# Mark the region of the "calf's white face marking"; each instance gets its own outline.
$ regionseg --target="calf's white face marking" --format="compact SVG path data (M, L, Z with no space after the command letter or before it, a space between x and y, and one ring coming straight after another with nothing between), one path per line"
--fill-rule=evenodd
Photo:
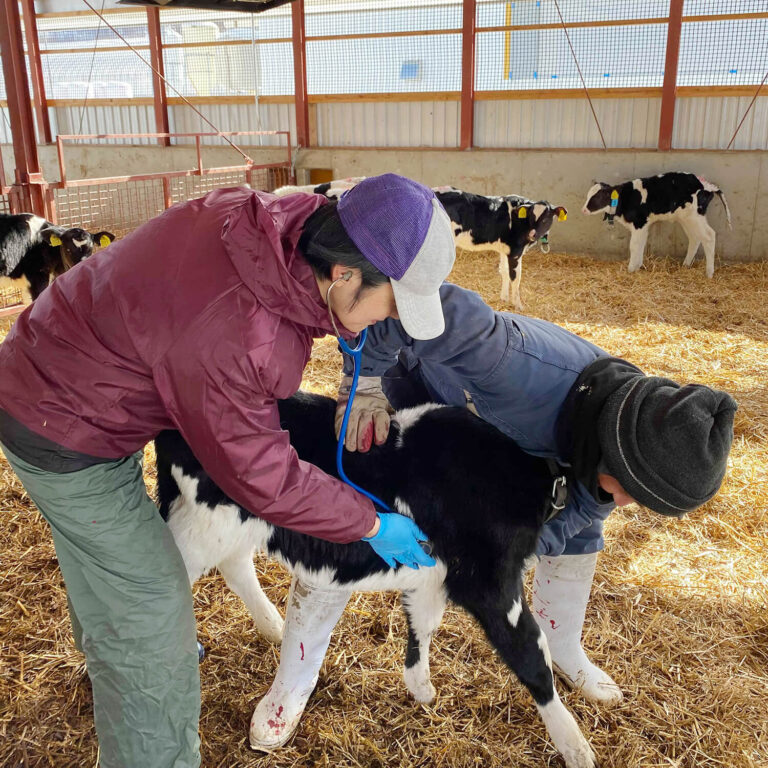
M589 202L596 193L600 191L602 187L600 183L595 183L588 191L585 202L582 208L582 213L589 215L599 213L603 211L607 211L611 206L607 205L602 208L593 211L588 209Z

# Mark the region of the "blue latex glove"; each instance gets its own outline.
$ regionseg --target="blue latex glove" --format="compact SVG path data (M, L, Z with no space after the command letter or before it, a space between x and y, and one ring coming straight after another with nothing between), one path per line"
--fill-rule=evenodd
M391 513L379 512L380 528L376 535L372 537L363 537L363 541L368 542L379 556L393 569L397 562L417 570L420 565L429 566L434 566L437 562L423 550L419 542L429 540L411 518L397 513Z

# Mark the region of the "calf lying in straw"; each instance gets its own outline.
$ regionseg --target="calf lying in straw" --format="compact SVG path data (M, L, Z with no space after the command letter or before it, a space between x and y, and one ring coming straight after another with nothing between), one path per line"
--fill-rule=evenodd
M533 555L540 528L553 510L553 478L545 460L524 454L511 439L464 408L428 405L396 413L388 441L366 453L346 453L345 468L351 478L403 513L411 516L431 540L437 565L418 570L388 567L367 543L335 544L272 525L251 515L226 497L212 482L177 432L163 432L156 441L160 506L186 562L191 582L216 565L231 588L243 598L261 632L276 640L282 624L278 613L262 592L253 567L253 551L265 551L293 571L294 579L289 597L279 670L271 689L255 708L249 737L254 748L268 751L284 744L294 732L316 681L333 630L353 590L400 590L409 628L404 675L406 685L417 701L430 702L435 694L429 672L428 647L449 599L473 614L502 658L531 693L551 738L569 768L593 768L595 755L555 690L547 643L523 597L523 577L526 561ZM299 457L335 474L334 400L302 393L280 404L281 427L288 430Z

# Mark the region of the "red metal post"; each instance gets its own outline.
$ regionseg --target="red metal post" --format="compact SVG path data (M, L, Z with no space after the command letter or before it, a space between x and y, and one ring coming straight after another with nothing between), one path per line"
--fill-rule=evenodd
M297 145L301 147L310 147L309 107L307 89L306 48L305 21L305 5L304 0L293 0L291 7L292 16L295 87L295 103L297 134Z
M12 0L0 4L0 50L7 95L13 141L18 189L24 207L36 214L45 216L47 212L45 197L41 184L31 182L42 179L37 147L30 94L25 63L22 31L18 3Z
M164 62L159 12L157 7L146 7L149 37L150 61L153 68L153 89L156 132L161 133L169 133L168 103L165 82L160 75L164 76ZM158 143L162 146L170 146L170 138L163 137L158 139Z
M35 112L37 119L38 134L41 139L41 143L52 143L52 135L44 82L38 37L34 0L21 0L24 28L27 45L29 67L33 91Z
M474 99L475 77L475 54L476 0L463 0L462 51L462 75L460 149L469 149L474 145Z
M672 136L674 125L679 55L684 0L670 0L670 5L665 64L658 145L659 150L670 150L672 145Z

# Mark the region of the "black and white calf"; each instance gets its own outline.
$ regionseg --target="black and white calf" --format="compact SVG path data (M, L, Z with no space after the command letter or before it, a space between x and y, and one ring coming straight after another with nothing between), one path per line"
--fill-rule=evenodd
M0 214L0 284L7 283L21 288L25 303L31 303L47 288L54 279L93 253L94 247L107 245L115 239L114 234L104 231L92 234L80 228L66 228L57 226L40 217L30 213L16 214Z
M682 226L688 238L688 247L683 266L691 266L700 244L703 245L707 277L713 277L716 234L705 218L707 209L715 194L719 197L724 207L729 228L731 224L730 214L724 194L717 186L694 174L683 172L669 172L654 176L635 179L616 185L597 182L590 188L583 209L584 214L604 213L604 217L612 223L617 218L630 232L630 248L629 273L638 270L642 265L650 225L657 221L674 220Z
M547 643L523 597L523 575L541 527L552 507L553 478L544 460L524 454L509 438L465 409L427 404L395 414L388 441L366 453L345 453L345 470L351 478L401 512L412 516L430 539L437 565L429 569L389 568L365 542L335 544L281 528L253 516L226 497L212 482L177 432L163 432L156 439L159 503L186 563L191 583L209 569L217 566L232 589L243 598L260 630L274 640L280 634L280 616L260 589L251 558L257 549L276 558L293 571L294 580L287 610L280 665L275 683L256 709L251 724L251 744L259 749L278 747L289 738L314 687L332 629L353 590L401 590L409 629L404 675L408 689L418 701L429 701L436 695L430 680L428 653L431 636L438 627L448 598L465 609L479 621L491 643L532 695L555 747L562 753L569 768L593 768L593 752L555 690ZM300 457L335 475L334 400L301 393L280 404L281 423ZM296 672L305 682L298 696L295 685L279 688L288 668L311 665L311 669ZM314 591L301 607L308 584ZM318 638L322 624L326 638Z
M501 300L512 303L516 310L522 311L523 307L520 295L520 287L523 254L539 241L545 241L555 220L565 221L568 211L562 206L553 207L546 201L533 201L515 195L499 196L484 196L449 188L435 188L437 197L449 215L453 227L456 246L464 250L485 251L496 251L499 255L499 272L502 279Z
M287 185L274 190L273 194L280 197L298 192L307 193L320 194L333 200L337 200L343 192L353 187L358 183L367 177L350 177L343 179L335 180L318 184L314 184L298 186Z
M501 299L513 305L520 312L523 308L520 293L523 254L537 242L545 243L553 222L566 220L567 210L562 206L553 207L546 201L532 201L516 195L498 196L485 196L462 191L453 187L434 187L434 192L451 219L457 248L472 251L496 251L499 256L499 272L502 278ZM280 196L297 192L322 194L331 199L338 199L343 192L359 183L364 177L330 181L324 184L299 187L282 187L273 193Z

